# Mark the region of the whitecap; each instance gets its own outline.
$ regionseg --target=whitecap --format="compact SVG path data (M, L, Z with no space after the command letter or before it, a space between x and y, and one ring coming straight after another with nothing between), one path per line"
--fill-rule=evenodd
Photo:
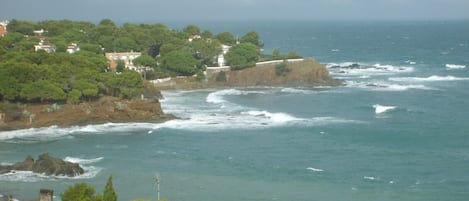
M224 98L224 96L233 95L239 95L258 94L262 94L265 92L255 91L244 91L236 89L225 89L227 90L222 90L213 92L209 94L208 95L206 98L206 102L218 104L227 102Z
M466 68L466 65L451 64L446 64L445 67L449 69L462 69Z
M377 114L381 114L387 112L391 110L393 110L397 107L395 106L385 106L377 104L373 105L373 106L375 109L375 113Z
M309 167L305 169L315 172L321 172L325 171L322 169L310 167Z
M368 180L373 180L371 181L377 180L377 178L372 176L364 176L363 179Z
M68 156L64 158L64 161L66 161L74 163L78 163L82 165L85 164L89 164L98 162L104 159L102 158L104 157L100 157L91 159L85 159L73 157L71 157Z
M428 87L424 85L401 84L394 84L382 82L370 82L350 81L350 80L345 82L346 86L349 87L359 88L363 89L367 89L377 91L404 91L412 89L429 90L435 90L432 88Z
M8 140L17 139L17 142L26 143L28 142L45 141L60 139L74 135L85 134L97 134L101 133L112 134L127 133L130 131L146 130L150 130L155 125L152 123L108 123L104 124L82 126L62 127L55 126L17 130L0 132L0 140Z
M469 80L469 77L465 77L461 78L462 77L447 76L443 76L433 75L429 77L398 77L390 78L388 79L392 81L405 82L423 82L442 81L458 81Z
M305 119L303 119L294 117L288 114L284 113L271 113L267 111L246 111L248 112L243 112L240 114L246 114L252 116L269 119L273 121L271 122L278 123L283 123L293 121L300 121Z

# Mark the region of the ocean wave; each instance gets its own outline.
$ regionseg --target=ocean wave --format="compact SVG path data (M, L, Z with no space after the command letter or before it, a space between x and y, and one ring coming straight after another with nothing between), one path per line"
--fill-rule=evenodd
M49 176L44 174L36 173L29 171L14 171L4 174L0 174L0 181L28 182L36 182L52 180L61 180L66 179L73 180L90 179L95 177L103 168L92 166L84 166L87 164L95 163L100 161L104 158L101 157L93 159L84 159L71 157L67 157L63 160L78 163L84 170L84 174L75 176L76 177L71 177L63 175L51 175Z
M325 171L322 169L310 167L309 167L305 169L315 172L321 172Z
M331 117L300 118L284 113L277 113L265 111L249 110L236 113L197 113L186 119L178 119L155 125L153 129L155 130L167 128L167 129L188 130L194 130L208 132L215 132L220 130L239 129L263 129L272 127L287 126L292 125L308 127L311 126L316 126L330 124L353 123L359 123L359 121L349 120Z
M63 161L66 161L74 163L78 163L82 165L85 164L89 164L98 162L102 160L103 158L104 157L100 157L92 159L86 159L71 157L67 157L63 159L65 160Z
M405 82L423 82L442 81L460 81L469 80L469 77L462 77L464 78L459 77L449 76L444 76L432 75L434 76L426 77L397 77L389 78L390 81Z
M408 66L401 66L387 65L378 63L374 64L368 64L352 62L345 62L343 63L330 63L326 65L332 74L337 75L345 74L350 75L356 76L379 75L384 75L400 73L406 73L413 72L415 68Z
M378 180L378 178L371 176L364 176L363 178L364 180L368 180L373 181Z
M246 91L235 89L225 89L227 90L222 90L213 92L209 94L206 98L206 102L218 104L227 102L224 98L224 96L233 95L239 95L258 94L263 94L266 92L258 91Z
M396 106L387 106L376 104L372 106L374 107L372 108L375 108L375 113L378 114L386 113L386 112L396 109Z
M413 89L424 90L435 90L434 88L428 87L424 85L406 84L400 84L381 82L368 82L350 81L346 81L346 86L349 87L365 89L376 91L405 91Z
M246 114L251 116L264 118L272 120L272 122L277 123L281 123L293 121L301 121L305 119L303 119L294 117L285 113L271 113L267 111L249 111L245 112L241 112L241 114Z
M83 126L61 127L55 126L17 130L0 132L0 140L4 141L9 140L17 140L12 142L28 143L40 141L47 141L61 139L69 137L73 137L73 135L94 134L114 134L129 133L130 131L149 130L153 128L154 124L150 123L105 123L107 124L91 125Z
M462 69L466 68L466 65L451 64L446 64L445 67L449 69Z

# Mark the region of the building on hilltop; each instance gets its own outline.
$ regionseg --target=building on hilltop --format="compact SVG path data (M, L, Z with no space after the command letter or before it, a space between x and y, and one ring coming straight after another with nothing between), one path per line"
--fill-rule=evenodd
M194 40L203 38L199 35L191 35L188 39L189 42L192 42Z
M222 47L222 52L218 55L217 60L218 66L221 67L226 65L226 61L224 57L230 49L233 46L224 45L220 46Z
M79 51L80 51L80 47L75 43L71 43L67 46L67 50L66 50L69 54L73 54Z
M130 51L132 52L128 52L110 53L105 53L105 56L109 61L110 66L109 66L112 70L113 68L115 69L117 65L117 61L122 61L125 63L125 67L132 70L137 70L137 67L133 65L133 60L141 56L141 53L140 52L136 52Z
M1 21L0 24L0 37L4 37L8 32L7 30L7 26L9 23L9 21Z
M40 50L44 50L45 52L50 53L55 52L57 48L56 47L54 44L44 42L47 40L43 38L42 38L40 42L39 41L38 45L33 46L35 47L36 52Z

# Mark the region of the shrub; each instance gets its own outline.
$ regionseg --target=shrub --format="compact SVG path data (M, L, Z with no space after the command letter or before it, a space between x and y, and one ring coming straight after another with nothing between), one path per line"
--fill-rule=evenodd
M216 77L216 81L219 82L225 82L227 81L227 77L225 72L223 71L222 71L218 73Z
M276 71L276 75L279 76L284 75L289 72L290 72L291 69L288 67L288 63L284 61L284 62L277 64L275 69Z

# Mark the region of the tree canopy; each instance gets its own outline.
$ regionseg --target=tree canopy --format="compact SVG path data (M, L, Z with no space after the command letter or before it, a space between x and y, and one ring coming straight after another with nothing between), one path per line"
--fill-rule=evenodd
M8 26L8 34L0 39L0 101L41 102L62 102L79 103L79 101L91 100L106 95L129 98L138 94L143 88L143 81L138 72L126 70L124 63L117 61L117 73L108 70L108 62L103 53L110 52L141 52L143 55L133 61L134 65L149 67L145 72L146 77L161 78L168 76L191 76L197 74L201 75L206 66L217 66L217 57L222 51L221 44L234 46L225 57L230 64L237 68L253 66L259 57L259 49L262 45L256 31L249 32L238 41L230 32L222 32L215 35L207 30L202 31L198 26L192 24L188 25L181 30L170 29L162 24L136 24L126 23L120 26L110 19L104 19L96 24L81 21L59 20L48 20L37 22L32 22L13 19ZM57 48L54 53L47 53L43 51L34 52L35 46L41 41L54 44ZM81 50L71 55L65 51L70 43L77 43ZM199 35L202 37L189 41L189 36ZM43 30L42 34L34 31L36 30Z
M248 67L252 67L256 65L256 63L259 59L260 53L259 54L259 49L254 45L250 43L242 43L240 44L232 47L226 55L225 57L227 61L228 65L230 65L233 70L239 70Z

